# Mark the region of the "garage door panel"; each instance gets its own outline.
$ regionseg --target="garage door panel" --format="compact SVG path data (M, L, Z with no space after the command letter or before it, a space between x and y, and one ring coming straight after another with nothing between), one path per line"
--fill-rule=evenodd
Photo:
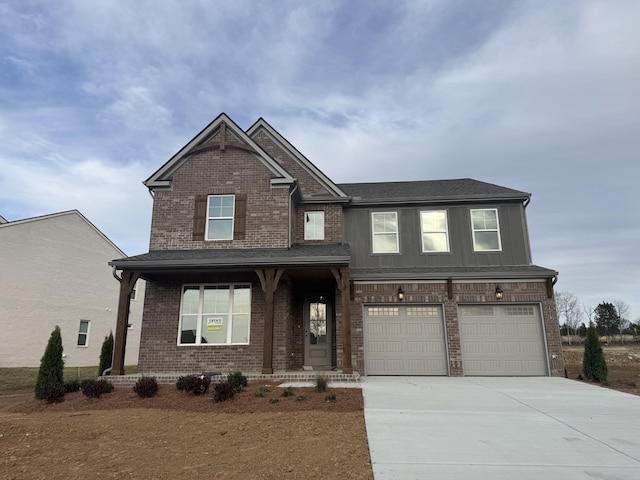
M522 376L547 375L547 369L542 324L538 307L534 305L497 305L492 307L467 305L459 307L459 317L463 370L465 375L489 375ZM493 317L488 316L489 311L493 311Z
M367 375L447 375L446 349L441 306L405 306L393 307L395 315L391 318L380 318L381 314L389 311L388 307L365 307L365 366ZM370 327L376 325L375 329Z

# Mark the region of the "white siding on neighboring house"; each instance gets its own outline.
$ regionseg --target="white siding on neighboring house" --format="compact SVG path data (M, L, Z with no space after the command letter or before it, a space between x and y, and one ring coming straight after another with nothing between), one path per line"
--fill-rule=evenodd
M118 248L76 210L57 214L0 224L0 367L38 367L52 330L58 325L61 329L66 366L97 366L103 340L111 331L115 332L117 309L119 294L119 283L113 276L108 261L125 256ZM144 282L139 280L136 298L131 305L125 364L137 364L144 293ZM78 346L81 321L84 321L81 342L85 346Z

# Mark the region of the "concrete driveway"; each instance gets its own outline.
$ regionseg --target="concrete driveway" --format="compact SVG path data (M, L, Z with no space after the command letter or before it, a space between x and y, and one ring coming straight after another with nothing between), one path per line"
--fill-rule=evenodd
M362 377L361 382L364 397L366 425L375 479L478 479L507 480L640 479L640 397L561 378L469 378L419 377Z

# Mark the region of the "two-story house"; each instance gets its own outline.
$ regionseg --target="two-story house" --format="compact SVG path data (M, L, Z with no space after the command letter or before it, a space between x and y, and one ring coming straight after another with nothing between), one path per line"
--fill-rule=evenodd
M328 370L369 375L561 375L564 368L553 294L557 271L532 265L525 211L530 194L470 179L373 183L335 184L262 118L245 132L222 113L144 182L154 197L149 253L110 262L122 275L114 373L123 373L120 357L125 339L129 287L140 277L147 281L138 370L144 373L238 370L266 374L291 371Z

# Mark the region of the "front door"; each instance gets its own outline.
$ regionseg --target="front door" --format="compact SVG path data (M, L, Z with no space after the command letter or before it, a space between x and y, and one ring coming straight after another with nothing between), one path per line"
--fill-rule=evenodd
M331 360L332 344L331 346L332 312L331 305L326 295L314 294L305 295L304 310L304 326L305 330L304 353L304 366L316 369L331 369Z

